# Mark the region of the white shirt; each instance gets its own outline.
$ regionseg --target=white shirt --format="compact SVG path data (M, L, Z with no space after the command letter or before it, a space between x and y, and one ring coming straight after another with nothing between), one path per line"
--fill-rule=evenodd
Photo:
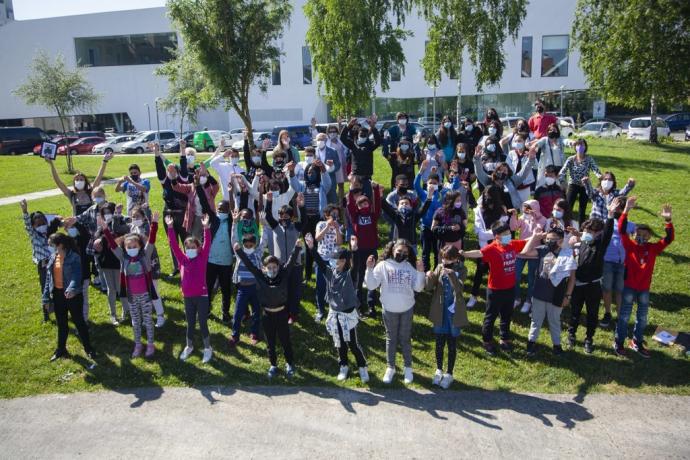
M243 168L238 165L234 165L224 159L223 155L219 155L211 160L210 165L218 174L223 198L223 200L229 200L228 182L233 174L241 174L245 172Z
M425 283L425 274L416 270L410 263L406 261L399 263L392 259L388 259L378 263L374 269L367 268L365 278L368 290L375 289L380 287L382 310L397 313L401 313L413 308L415 301L414 292L420 292L424 289Z

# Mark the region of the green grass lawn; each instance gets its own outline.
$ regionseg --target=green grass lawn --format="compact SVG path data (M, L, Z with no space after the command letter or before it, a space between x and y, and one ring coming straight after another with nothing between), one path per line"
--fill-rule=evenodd
M595 354L585 356L581 345L559 358L552 358L547 330L541 334L537 356L529 360L524 353L530 318L516 311L513 329L516 352L491 358L482 351L480 329L483 301L469 313L471 325L460 335L454 389L476 388L549 393L632 392L690 394L690 362L677 349L659 346L649 337L658 325L690 331L690 287L687 190L690 165L690 144L666 144L656 147L622 140L594 141L589 145L602 170L613 170L621 181L634 176L640 208L632 213L631 220L650 223L660 237L663 228L658 213L662 203L669 202L674 205L676 240L658 259L653 285L647 335L652 354L650 361L634 356L621 360L611 352L612 331L597 331ZM264 343L252 347L244 335L242 344L234 351L227 350L228 328L214 319L210 323L214 360L203 366L198 349L186 363L176 359L184 345L185 325L179 284L162 282L162 291L169 321L162 330L156 330L156 357L152 362L130 358L133 345L131 326L110 326L106 298L91 288L92 342L103 355L96 370L85 371L83 353L77 339L71 334L67 345L74 358L51 363L47 362L55 346L56 324L42 324L36 271L30 256L30 245L22 227L18 205L0 207L0 265L3 275L0 281L0 345L0 398L42 393L108 389L136 392L133 388L145 386L249 385L266 384L267 357ZM314 324L314 285L312 280L305 291L301 321L292 328L298 374L291 383L281 377L274 383L299 386L361 386L357 377L340 384L335 378L338 368L336 352L323 324ZM420 294L416 307L413 333L415 388L429 388L431 376L435 368L434 337L427 317L429 296ZM38 157L0 158L6 195L52 188L49 170ZM385 369L384 327L380 321L365 320L359 331L372 376L371 387L382 388L380 379ZM30 209L69 214L68 200L61 196L29 202ZM152 171L153 157L121 156L115 160L121 175L130 161L137 161ZM171 266L166 239L161 231L158 245L165 273ZM389 166L378 156L376 164L376 180L388 185ZM79 156L77 166L95 175L98 159ZM151 195L153 209L162 208L160 186L155 183ZM220 298L214 300L213 313L220 315ZM470 230L468 248L478 247ZM470 280L475 270L475 263L467 262ZM402 386L400 373L394 386ZM113 186L107 191L113 198Z

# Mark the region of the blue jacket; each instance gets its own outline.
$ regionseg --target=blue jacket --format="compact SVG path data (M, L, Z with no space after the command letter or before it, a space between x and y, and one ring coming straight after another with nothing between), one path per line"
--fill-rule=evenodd
M416 133L415 129L410 125L409 120L404 133L401 133L399 125L397 124L387 129L389 137L384 137L382 149L382 154L386 157L390 156L390 152L394 152L397 150L402 134L406 137L412 142Z
M431 228L434 214L437 209L442 206L442 186L440 191L438 188L435 192L427 211L422 217L421 222L422 227L427 228ZM414 188L419 198L420 202L424 203L427 199L427 191L422 187L421 172L416 175L414 182Z
M65 293L70 292L77 294L82 293L82 268L80 255L76 252L72 251L68 251L65 255L62 268L63 280L63 285ZM57 254L52 254L48 262L46 269L46 280L43 292L43 304L49 303L52 297L52 292L54 288L53 268Z

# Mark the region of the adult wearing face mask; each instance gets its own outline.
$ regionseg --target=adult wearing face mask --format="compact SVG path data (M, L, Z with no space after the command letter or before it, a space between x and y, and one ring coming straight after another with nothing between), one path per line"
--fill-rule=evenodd
M605 171L601 177L599 187L595 189L592 185L588 177L583 177L582 182L586 189L588 196L592 202L592 209L590 213L590 219L602 219L606 216L608 206L619 196L626 196L631 192L635 185L635 179L629 178L625 186L620 191L617 187L616 177L613 172Z
M245 174L245 170L239 165L239 152L234 149L225 149L225 140L221 138L219 146L208 162L208 166L212 167L217 172L222 194L223 200L229 200L229 184L233 176L237 174Z
M72 188L67 187L61 180L52 159L46 158L46 162L50 165L52 177L57 186L70 202L74 216L81 214L93 204L91 198L92 190L100 185L107 166L108 161L113 158L113 153L107 153L103 156L103 160L96 177L93 183L89 183L88 179L82 172L77 172L73 177L73 183Z
M455 147L458 141L458 135L455 129L455 127L450 117L447 114L443 119L439 128L439 129L435 135L443 152L444 158L446 163L450 163L453 159L455 152Z
M351 174L358 176L361 183L363 193L372 200L372 191L371 178L373 175L373 153L381 144L381 138L378 131L375 126L377 119L376 114L372 114L367 120L374 139L373 142L369 139L369 130L361 127L357 133L356 141L351 140L351 133L354 127L357 122L357 118L352 118L348 124L342 131L340 137L341 142L350 150L351 154L352 169Z
M411 140L415 135L415 130L410 124L408 115L404 112L398 112L396 115L397 124L387 129L384 136L382 152L384 157L389 158L393 153L397 151L400 140L404 138ZM370 127L375 126L370 124Z
M533 151L528 153L528 160L523 169L516 174L513 175L509 167L506 163L499 163L496 168L490 176L485 172L480 158L476 155L473 160L475 167L475 172L479 183L485 187L492 184L497 185L503 190L508 190L504 194L504 203L508 208L520 209L523 201L517 188L532 175L532 168L536 163L536 152Z
M337 187L337 195L339 203L343 201L344 195L344 183L348 173L347 168L347 162L348 150L340 140L339 130L340 122L336 125L329 125L327 133L328 139L326 143L326 146L335 150L338 155L340 163L340 168L336 168L335 176Z
M558 124L558 119L553 115L545 113L545 106L543 100L539 99L534 103L535 113L530 118L528 122L529 129L533 134L535 139L540 139L548 134L548 129L551 124Z
M488 108L484 120L484 125L486 129L485 135L494 136L501 138L503 134L503 126L495 108ZM496 130L494 131L491 130L492 126Z
M273 153L274 157L279 153L283 154L286 158L286 162L293 162L297 163L300 161L300 157L299 152L296 147L292 146L288 130L281 130L278 137L278 144L274 148Z
M141 172L140 167L136 164L129 165L129 176L124 176L117 182L115 191L124 193L126 196L126 204L127 214L130 214L132 209L136 206L148 205L148 196L150 189L150 184L149 180L141 177Z
M387 158L391 168L391 188L395 187L396 178L399 176L406 176L408 184L413 182L415 174L415 156L412 142L408 139L402 138L395 153Z
M337 203L338 196L334 184L336 184L336 171L341 170L340 158L337 151L327 146L328 136L324 133L319 133L316 137L316 143L315 158L318 158L325 167L330 179L330 183L334 185L330 187L327 193L328 203Z
M265 150L257 149L253 143L250 148L250 143L248 133L244 132L243 155L246 168L245 174L249 182L252 182L256 176L257 171L263 168L263 164L266 154Z
M466 117L465 121L460 125L459 135L458 142L462 142L468 145L468 151L474 154L476 148L480 141L483 136L482 130L478 127L476 127L473 121L470 117Z
M475 157L480 157L484 171L489 174L496 170L497 165L505 161L506 156L504 152L496 138L486 137L484 141L476 148Z
M197 192L199 185L206 196L210 209L215 211L215 198L219 190L219 186L217 182L208 172L205 165L201 164L195 172L193 183L179 183L177 180L173 181L173 190L179 193L184 193L187 197L187 204L185 212L183 225L187 232L198 239L201 239L203 230L201 221L203 214L199 196Z
M506 162L509 166L513 174L518 174L526 168L529 161L529 155L526 148L525 139L518 135L514 139L513 143L507 157ZM531 186L535 183L534 175L528 173L522 183L516 187L522 203L530 198Z
M482 329L483 344L486 352L491 356L496 355L496 348L494 343L493 334L495 320L500 316L500 348L507 353L513 349L510 333L510 326L515 296L514 288L516 281L515 269L517 256L526 246L527 240L511 240L511 229L507 223L499 220L491 224L491 231L494 237L493 242L478 250L460 252L467 258L480 259L489 266L489 274L486 307Z
M547 166L552 165L560 169L563 165L565 161L565 146L557 123L549 125L548 129L547 136L543 137L532 142L527 142L527 148L538 150L538 162L536 187L544 183L545 170ZM524 140L527 141L526 137Z
M585 187L582 183L583 178L588 177L591 171L600 179L602 174L593 157L587 154L588 147L585 139L578 139L575 143L575 147L576 155L570 156L564 164L559 173L559 179L564 182L567 174L568 178L568 184L566 192L566 198L571 209L574 209L575 202L579 201L579 207L578 211L579 217L578 222L584 222L586 214L586 209L589 199Z
M503 150L508 150L512 144L515 136L520 134L527 142L527 147L529 148L531 144L531 138L527 120L521 118L516 121L513 129L500 139L500 144Z

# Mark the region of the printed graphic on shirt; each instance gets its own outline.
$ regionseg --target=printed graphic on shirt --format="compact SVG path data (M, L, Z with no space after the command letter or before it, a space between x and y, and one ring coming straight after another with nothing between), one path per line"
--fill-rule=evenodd
M386 273L388 291L395 293L407 294L410 290L414 282L413 275L409 270L403 270L395 268L386 267L385 271Z
M143 264L139 261L131 261L127 266L127 276L139 276L143 275L144 271L143 268Z
M370 215L359 215L359 217L358 221L359 225L370 225L372 224L372 220Z
M508 274L515 272L516 254L514 251L507 251L502 253L502 257L504 273Z

